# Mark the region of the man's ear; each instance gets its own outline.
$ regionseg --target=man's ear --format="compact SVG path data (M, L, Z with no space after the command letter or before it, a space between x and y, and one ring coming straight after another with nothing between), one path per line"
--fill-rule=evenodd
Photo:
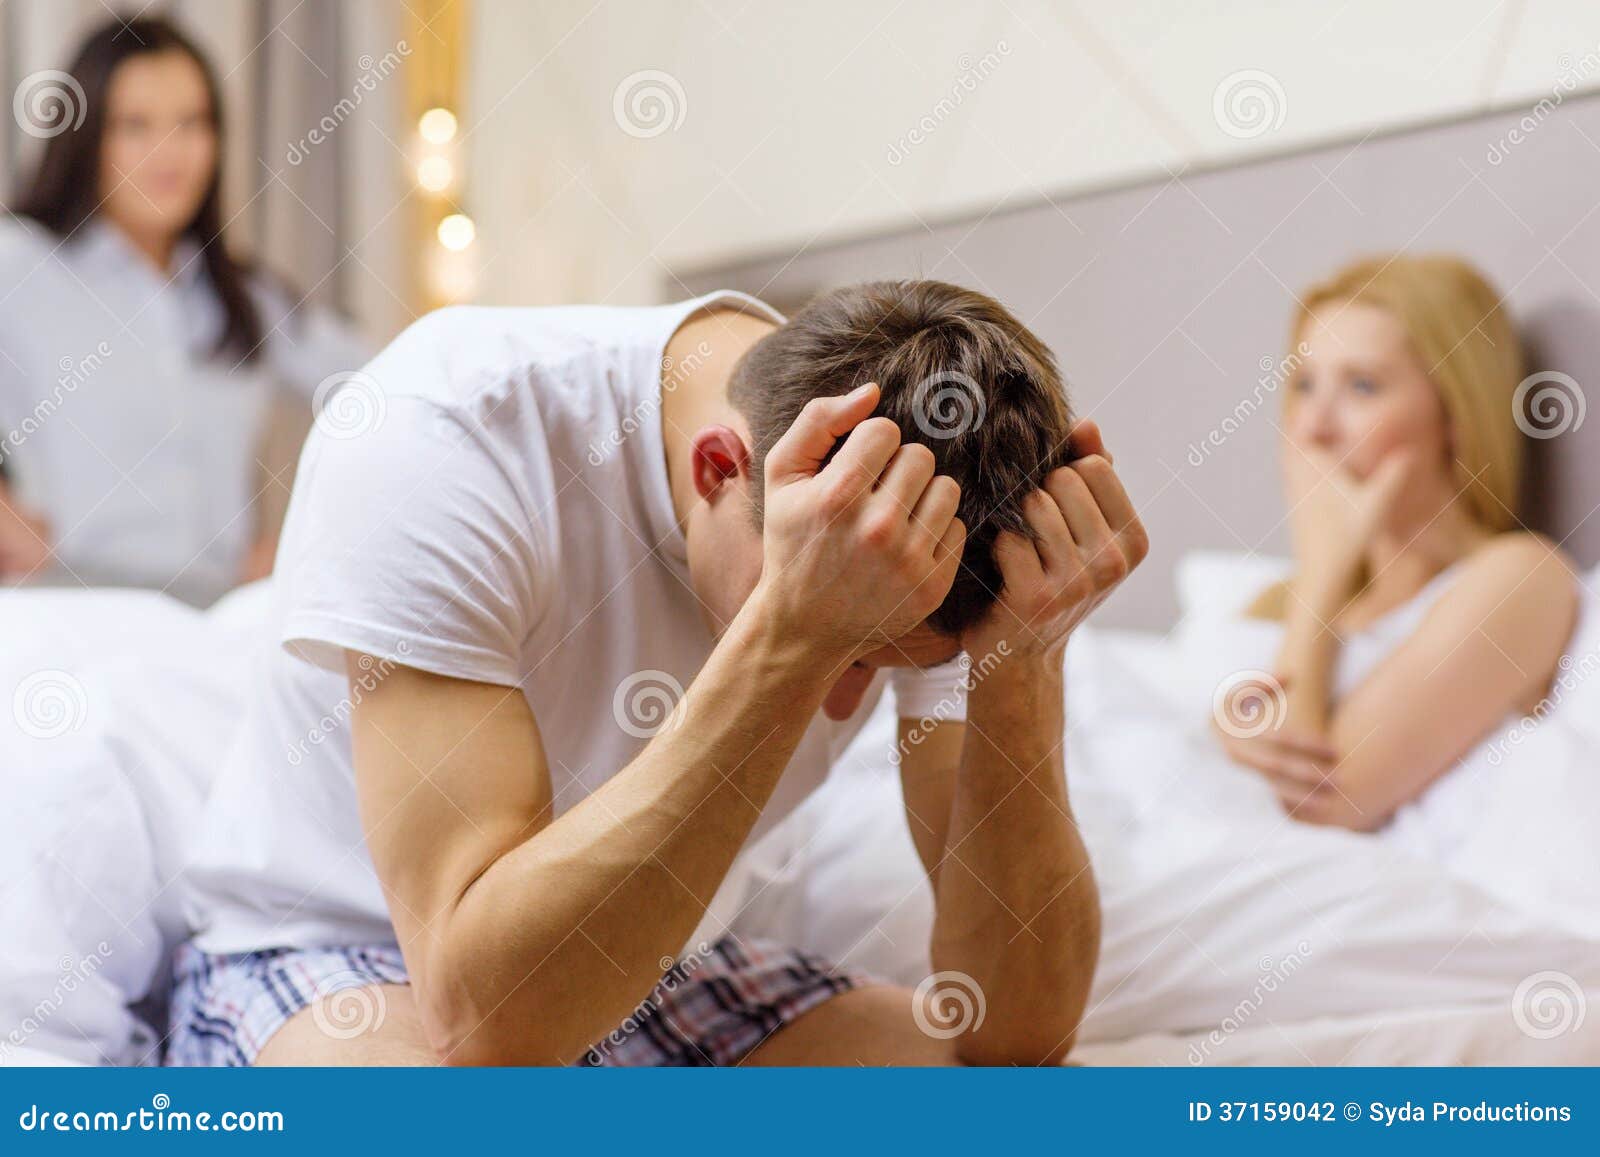
M694 435L691 445L691 469L694 486L699 498L709 500L726 485L747 479L751 463L749 447L737 432L725 425L711 425L702 428Z

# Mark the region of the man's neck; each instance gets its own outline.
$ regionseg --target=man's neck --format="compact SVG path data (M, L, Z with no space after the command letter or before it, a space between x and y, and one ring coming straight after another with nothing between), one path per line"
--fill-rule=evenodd
M770 320L730 307L718 307L696 314L682 324L668 342L661 372L662 403L660 416L672 499L678 522L682 523L697 499L691 472L690 452L693 435L707 425L722 424L747 434L744 420L727 399L727 387L734 366L747 349L776 328Z

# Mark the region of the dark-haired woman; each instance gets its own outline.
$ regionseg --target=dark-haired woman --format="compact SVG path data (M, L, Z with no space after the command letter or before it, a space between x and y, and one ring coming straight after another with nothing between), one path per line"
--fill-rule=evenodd
M225 248L218 187L222 132L217 83L209 65L189 40L164 20L112 22L86 40L56 98L34 91L27 111L55 119L26 127L47 138L39 169L8 220L0 217L0 580L153 586L201 605L270 567L272 542L256 526L257 457L274 389L312 395L320 383L365 361L366 346L322 313L308 309L239 264Z

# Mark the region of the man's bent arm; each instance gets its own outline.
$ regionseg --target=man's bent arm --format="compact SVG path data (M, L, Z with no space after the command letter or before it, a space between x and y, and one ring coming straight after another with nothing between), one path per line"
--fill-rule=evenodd
M368 841L400 936L429 1037L446 1063L568 1064L632 1011L687 941L763 808L831 681L830 663L806 652L800 641L774 639L753 606L738 617L668 722L634 761L589 797L549 823L549 778L532 713L520 691L395 669L355 709L354 751Z
M767 456L762 576L677 709L641 754L599 790L551 824L550 783L533 714L519 692L408 672L393 673L355 708L354 753L364 829L409 966L427 1032L443 1057L457 1062L571 1062L632 1009L687 940L759 815L828 688L854 658L904 634L940 604L951 587L965 539L954 481L935 476L935 458L925 446L901 446L898 427L871 414L879 393L870 383L846 395L813 399ZM715 501L748 502L709 484Z
M996 606L962 639L974 666L959 763L953 782L944 852L933 875L937 908L930 954L936 970L965 974L981 996L984 1017L955 1038L958 1056L972 1064L1055 1064L1071 1049L1089 994L1099 950L1100 908L1089 859L1069 807L1064 772L1063 648L1073 628L1140 563L1149 549L1145 531L1106 454L1097 428L1086 421L1074 429L1073 440L1083 457L1051 474L1022 504L1032 535L1000 532L994 554L1004 583Z
M1056 1064L1070 1049L1089 994L1100 943L1100 904L1089 858L1070 809L1064 777L1061 667L1020 657L1001 663L970 694L959 772L955 776L945 853L938 868L932 960L935 971L968 975L985 1012L983 1023L956 1040L961 1059L977 1064ZM937 982L927 999L938 1000Z

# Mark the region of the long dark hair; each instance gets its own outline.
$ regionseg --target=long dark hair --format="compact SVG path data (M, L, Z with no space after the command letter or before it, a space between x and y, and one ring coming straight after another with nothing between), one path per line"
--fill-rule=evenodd
M49 138L30 186L15 207L15 212L32 219L62 238L70 235L94 215L100 204L100 153L106 125L109 88L113 74L123 62L135 56L179 50L193 60L201 71L208 93L212 122L219 144L219 162L196 214L179 233L196 241L213 288L224 309L225 325L213 354L229 354L247 361L257 358L263 336L262 321L248 287L249 269L229 255L223 240L220 201L222 114L219 87L213 67L193 42L172 24L161 18L139 18L126 23L111 20L85 39L68 71L84 92L82 123Z

